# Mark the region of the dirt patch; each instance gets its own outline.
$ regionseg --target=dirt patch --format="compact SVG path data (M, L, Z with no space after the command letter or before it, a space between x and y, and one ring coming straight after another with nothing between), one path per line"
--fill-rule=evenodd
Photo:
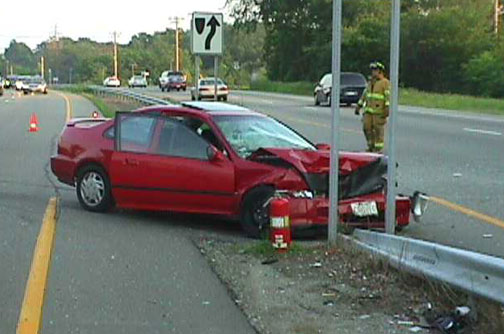
M242 309L259 333L337 333L341 334L370 333L376 334L409 333L437 333L438 331L421 327L428 325L429 318L447 315L458 306L470 304L471 315L464 318L463 329L453 333L495 334L504 333L504 318L502 308L494 304L472 299L445 286L432 283L395 270L382 261L342 244L329 250L323 242L299 242L289 254L279 255L274 253L267 242L240 242L209 238L199 240L198 245L216 273L227 286L236 303Z

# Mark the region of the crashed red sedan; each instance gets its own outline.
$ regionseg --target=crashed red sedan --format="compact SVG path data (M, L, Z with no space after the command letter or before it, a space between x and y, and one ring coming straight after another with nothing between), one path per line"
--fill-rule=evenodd
M291 224L295 230L327 226L328 214L329 152L324 145L314 145L292 129L271 117L240 107L222 103L204 102L188 102L180 106L154 106L127 113L117 113L115 119L74 119L67 124L59 140L57 154L51 158L51 170L61 182L75 187L80 204L87 210L104 212L114 206L131 209L148 210L161 210L191 213L215 214L238 218L245 232L251 236L259 236L269 225L268 202L276 191L290 198L290 214ZM341 223L355 227L384 228L386 157L378 154L340 152L339 210ZM399 195L396 200L397 228L408 225L410 220L411 198Z

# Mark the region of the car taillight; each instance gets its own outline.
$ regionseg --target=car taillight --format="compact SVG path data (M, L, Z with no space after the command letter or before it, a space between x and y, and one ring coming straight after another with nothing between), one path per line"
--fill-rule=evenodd
M199 91L209 91L209 88L199 88Z
M227 91L229 89L226 87L221 87L217 90L223 91Z

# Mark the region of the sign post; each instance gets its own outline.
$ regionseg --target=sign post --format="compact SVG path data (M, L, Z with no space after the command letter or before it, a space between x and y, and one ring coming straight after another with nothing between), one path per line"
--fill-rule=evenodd
M386 206L385 229L387 234L395 234L396 208L395 202L396 192L396 156L395 131L398 114L398 86L399 64L400 26L400 0L392 0L391 31L390 67L391 94L390 99L390 113L388 130L387 151L388 157L387 180L387 201Z
M218 77L218 58L223 52L223 13L211 13L195 12L192 14L191 27L191 51L196 57L196 69L195 73L196 89L199 89L198 85L199 73L199 56L214 56L214 77L215 81L214 86L214 100L218 99L217 91L218 89L217 81Z
M331 112L332 116L331 127L330 171L329 180L329 198L330 200L329 207L328 242L334 244L337 238L337 227L339 219L338 200L339 146L340 91L341 54L341 36L342 14L342 0L333 0L333 22L332 34L333 38L332 45L332 79L331 102Z

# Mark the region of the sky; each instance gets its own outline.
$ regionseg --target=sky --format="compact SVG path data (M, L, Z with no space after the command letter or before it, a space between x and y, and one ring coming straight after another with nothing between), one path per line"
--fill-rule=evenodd
M56 25L58 35L72 38L87 37L100 42L112 41L112 31L120 32L118 43L128 43L131 37L140 32L152 33L156 31L163 31L167 28L174 28L175 24L170 22L170 18L177 16L185 18L180 24L185 30L190 28L190 14L195 11L208 12L223 12L225 21L229 20L224 7L226 0L147 0L135 1L87 0L83 1L67 0L25 0L21 2L11 1L0 10L0 54L7 47L12 39L25 43L32 49L55 33Z

